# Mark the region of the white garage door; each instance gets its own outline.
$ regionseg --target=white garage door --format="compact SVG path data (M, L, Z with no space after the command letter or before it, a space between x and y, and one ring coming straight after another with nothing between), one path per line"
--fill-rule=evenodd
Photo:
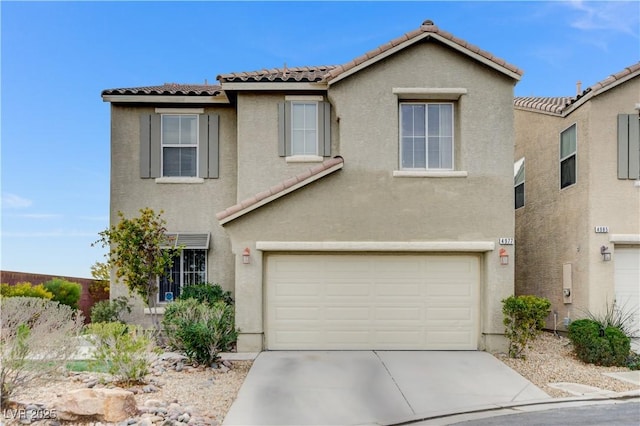
M625 311L635 311L635 330L640 329L640 248L636 247L622 247L616 246L614 255L615 271L614 276L615 284L616 302L618 306L624 307Z
M474 255L365 255L347 254L325 255L291 255L276 254L267 256L266 279L266 345L268 349L404 349L477 350L479 291L479 258Z

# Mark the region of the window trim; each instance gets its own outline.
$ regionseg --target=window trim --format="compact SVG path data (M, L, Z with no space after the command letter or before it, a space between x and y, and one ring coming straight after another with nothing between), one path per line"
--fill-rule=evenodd
M455 145L456 139L455 128L456 104L454 101L418 100L401 100L398 104L398 151L399 155L398 162L399 172L424 172L430 174L437 173L456 172L455 151ZM428 117L427 113L428 109L428 105L451 105L452 114L451 115L451 168L429 168L428 145ZM406 168L402 166L403 150L403 145L402 140L403 136L402 127L402 105L425 105L425 168ZM408 177L408 175L401 173L396 176ZM432 175L419 177L434 177Z
M187 178L187 179L199 177L200 157L200 114L194 113L173 112L169 113L160 113L160 178ZM195 166L195 171L194 175L188 176L168 176L164 175L164 152L165 148L192 148L196 147ZM164 144L164 117L195 117L196 120L195 125L195 144Z
M575 122L563 129L559 134L559 142L558 146L559 150L558 152L559 156L558 166L559 176L559 186L560 190L565 190L563 189L569 188L577 184L578 168L577 156L578 148L578 141L577 122ZM575 150L571 153L562 158L562 134L575 126ZM562 186L562 163L573 156L575 157L574 164L574 181L573 183Z

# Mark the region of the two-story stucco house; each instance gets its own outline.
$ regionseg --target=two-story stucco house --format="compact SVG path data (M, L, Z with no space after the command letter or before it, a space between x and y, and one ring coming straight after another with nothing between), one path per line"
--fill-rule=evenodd
M112 104L111 219L117 221L117 211L133 217L142 206L164 211L169 229L185 249L173 270L174 283L160 282L159 303L166 303L165 294L197 281L218 282L235 296L239 351L274 349L491 349L503 347L501 300L514 293L513 246L509 245L514 235L512 162L514 133L513 89L523 73L517 68L426 21L419 27L343 65L276 69L219 75L219 85L173 85L104 90L103 100ZM112 298L127 291L114 282ZM137 321L149 314L138 308Z
M516 164L515 195L516 221L516 293L543 296L551 300L554 314L549 318L548 327L562 329L572 319L585 316L587 311L600 314L615 301L629 312L636 310L636 326L640 326L640 190L640 147L639 124L640 102L640 63L636 63L579 93L576 97L541 98L518 98L514 99L516 138L515 154Z

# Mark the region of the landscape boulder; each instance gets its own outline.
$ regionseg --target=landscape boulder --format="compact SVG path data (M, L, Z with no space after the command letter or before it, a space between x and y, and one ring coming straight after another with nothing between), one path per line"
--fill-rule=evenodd
M122 389L96 388L86 388L71 391L63 395L56 400L55 405L57 413L59 419L69 421L91 421L118 422L125 420L137 414L136 402L133 393Z

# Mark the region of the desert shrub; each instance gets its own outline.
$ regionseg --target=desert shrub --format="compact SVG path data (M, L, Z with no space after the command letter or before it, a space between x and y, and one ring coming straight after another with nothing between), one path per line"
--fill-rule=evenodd
M125 296L121 296L113 300L105 300L95 303L91 309L91 313L90 314L92 323L109 322L119 322L124 323L121 316L124 312L131 313L132 307L128 300Z
M57 373L74 354L78 346L78 338L83 328L83 319L81 314L67 306L43 298L25 297L5 297L0 300L1 314L0 356L2 361L0 369L0 404L4 406L16 389L26 387L36 378Z
M87 326L87 337L95 346L94 357L98 364L108 366L108 371L117 380L128 382L141 382L149 372L152 350L152 340L140 327L114 322L108 323L92 323Z
M617 328L629 337L637 335L639 330L636 327L635 319L639 309L634 309L628 308L626 304L620 305L614 300L613 302L607 303L604 312L596 313L589 311L584 312L588 318L598 323L604 328L610 327Z
M185 300L191 298L195 299L200 302L205 302L211 304L213 304L218 301L223 301L228 304L233 304L233 300L229 291L224 291L219 284L201 283L203 284L198 284L186 286L182 289L179 298L181 300Z
M168 305L165 309L163 324L168 345L173 349L182 352L192 360L198 363L208 365L215 361L219 352L229 350L237 337L234 325L234 310L232 306L222 301L218 301L212 304L202 303L195 299L190 298L185 300L179 300Z
M631 370L640 370L640 354L633 351L631 351L627 359L627 367Z
M534 339L544 327L545 319L549 313L551 304L547 299L529 295L511 296L503 300L502 299L503 307L502 311L504 316L503 323L506 326L505 335L509 340L509 356L515 358L524 357L522 353L530 340Z
M630 339L618 328L610 326L606 327L591 319L580 319L571 323L568 328L569 332L568 336L572 343L577 357L584 362L605 366L626 366L630 352Z
M35 285L35 286L30 283L26 282L22 282L12 286L8 284L0 284L0 295L3 297L34 297L46 299L53 299L53 294L44 288L43 284Z
M55 278L51 280L43 283L45 289L53 294L52 300L68 306L74 309L78 309L78 303L80 298L82 287L80 284L68 281L61 278Z

